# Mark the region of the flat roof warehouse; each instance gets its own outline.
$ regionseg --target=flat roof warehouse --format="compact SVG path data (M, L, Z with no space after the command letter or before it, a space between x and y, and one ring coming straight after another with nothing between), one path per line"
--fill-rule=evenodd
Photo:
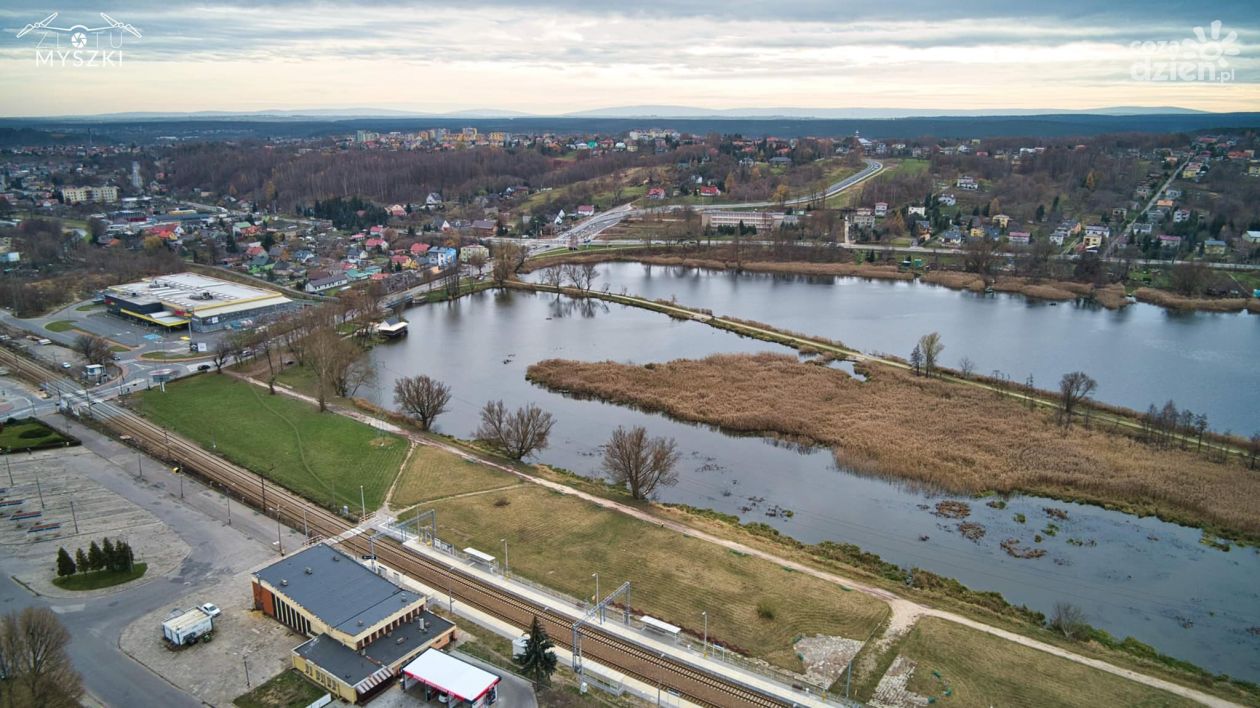
M239 326L251 326L254 321L297 306L295 302L275 291L192 273L176 273L113 286L105 290L105 303L111 313L168 328L190 327L194 331L206 332Z

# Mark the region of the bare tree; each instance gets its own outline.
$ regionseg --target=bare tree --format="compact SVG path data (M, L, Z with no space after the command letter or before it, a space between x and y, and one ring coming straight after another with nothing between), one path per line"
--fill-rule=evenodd
M74 668L66 651L71 636L52 611L44 607L29 607L17 612L11 612L0 618L0 696L6 707L27 706L40 706L44 708L76 708L83 693L81 678Z
M90 334L81 334L75 339L74 348L89 364L103 365L112 359L112 350L108 341L99 336Z
M444 412L451 398L449 386L424 375L400 378L395 382L394 395L395 403L400 406L405 413L418 421L423 430L429 430L437 417Z
M361 351L356 350L346 367L338 372L333 381L333 387L338 396L345 398L353 397L362 386L374 383L377 378L378 372L374 362L362 355Z
M563 277L568 279L574 288L585 291L589 291L593 282L598 275L596 264L587 262L585 263L571 263L563 266Z
M1089 397L1089 395L1098 387L1096 381L1082 371L1066 373L1060 380L1060 387L1064 425L1070 427L1073 414L1078 405Z
M945 347L941 341L940 335L936 331L923 336L919 339L918 346L922 353L925 375L930 376L934 373L939 358Z
M964 379L970 379L975 369L975 363L968 357L964 356L959 362L959 372Z
M503 242L497 245L494 252L491 272L493 281L499 288L503 287L506 282L512 278L524 262L526 255L525 249L517 243Z
M1079 639L1088 628L1083 611L1077 606L1064 602L1057 602L1055 606L1049 622L1051 628L1062 633L1069 639Z
M348 390L352 378L350 370L361 354L359 347L337 335L335 331L329 328L321 328L306 337L303 344L306 360L306 365L310 366L317 382L317 396L320 412L327 411L327 397Z
M483 252L477 251L468 256L467 262L469 266L475 269L478 276L482 274L483 270L487 264L487 257Z
M1260 458L1260 432L1256 432L1249 438L1246 450L1250 469L1256 469L1257 458Z
M239 344L236 338L232 336L224 336L218 340L213 350L213 362L216 368L216 373L221 373L223 366L227 364L230 359L239 356L240 349Z
M921 348L917 342L911 353L909 360L916 376L920 375L923 364L923 354Z
M559 289L561 287L566 276L565 267L560 264L552 264L543 269L541 275L543 284Z
M481 412L481 424L476 434L477 439L487 441L498 446L512 459L519 460L547 446L549 434L554 424L554 417L533 404L518 409L513 413L509 413L501 400L487 402Z
M675 441L671 438L649 438L644 427L638 426L628 429L619 426L613 433L608 443L603 446L604 457L603 468L615 484L626 486L634 499L647 499L661 486L671 486L677 482L677 474L674 468L680 458Z

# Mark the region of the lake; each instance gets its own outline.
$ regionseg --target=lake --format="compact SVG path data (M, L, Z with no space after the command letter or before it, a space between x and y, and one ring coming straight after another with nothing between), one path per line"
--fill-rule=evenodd
M455 302L411 308L409 338L372 349L381 374L375 390L360 393L390 407L394 379L422 372L450 383L454 398L438 429L464 438L473 435L482 403L497 398L514 407L533 401L557 417L550 445L537 459L583 474L599 475L600 446L617 425L644 425L651 434L675 437L683 456L678 484L659 493L662 500L696 505L767 523L807 543L828 540L851 543L906 567L918 566L1048 613L1057 601L1082 606L1090 622L1119 636L1131 635L1173 655L1234 676L1260 680L1260 635L1247 631L1260 625L1260 552L1242 547L1225 552L1200 544L1197 530L1091 507L1026 497L1011 499L1004 510L970 499L971 520L988 529L978 542L962 537L955 522L931 513L938 498L883 479L860 476L836 467L828 450L806 450L756 437L734 437L711 428L595 401L568 398L527 383L524 370L535 361L555 357L644 363L720 353L791 350L636 308L522 292L484 292ZM995 330L1015 312L1043 313L1050 322L1059 317L1139 318L1141 312L1108 313L1062 305L1056 308L971 296L938 288L848 280L834 283L708 273L679 275L662 269L620 264L603 268L602 280L654 298L677 294L679 302L832 337L865 349L894 350L899 339L874 311L876 292L904 299L894 310L907 312L915 292L940 315L936 319L951 354L967 353L978 361L985 352L973 342L961 353L966 337L944 325L964 318L949 308L986 312ZM1007 537L1046 550L1044 558L1013 559L998 546ZM768 296L783 304L812 302L811 313L773 318L777 308L753 303ZM699 295L723 288L735 295L723 305ZM1060 529L1037 545L1032 537L1051 522ZM1010 340L1041 336L1038 329L1024 324ZM912 316L906 343L921 335L923 321ZM1049 338L1041 346L1062 351L1075 344ZM1048 517L1045 506L1067 511L1066 522ZM889 344L866 346L882 330ZM858 309L837 305L836 301L865 301ZM1054 362L1053 352L1042 352L1042 360ZM1113 385L1097 370L1101 386ZM630 287L637 271L640 287Z

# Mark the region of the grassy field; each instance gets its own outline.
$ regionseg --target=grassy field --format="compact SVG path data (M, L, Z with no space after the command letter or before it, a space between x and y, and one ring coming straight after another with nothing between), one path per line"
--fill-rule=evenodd
M799 635L825 634L864 640L889 611L883 603L753 557L740 555L708 542L692 539L626 515L532 485L443 500L424 507L437 509L440 536L458 547L471 546L498 554L506 537L509 549L508 564L512 572L575 597L591 598L594 594L593 572L600 575L602 591L607 592L630 579L634 609L688 629L699 638L703 623L701 612L709 612L709 637L731 648L796 671L803 668L791 645ZM484 482L488 487L511 483L509 475L494 473Z
M390 503L395 508L410 507L422 502L509 485L523 483L520 479L504 474L484 465L468 462L461 456L431 446L418 446L413 452L391 496Z
M167 385L165 393L157 389L143 392L135 408L145 416L254 471L321 504L348 505L353 511L360 508L359 485L363 485L368 510L379 507L407 455L407 442L340 415L318 412L316 408L285 396L269 396L265 389L216 374L206 374Z
M5 424L0 432L0 448L11 452L60 446L72 441L38 420L33 418L24 418Z
M44 328L54 332L65 332L76 328L75 322L68 320L59 320L47 323Z
M135 580L143 576L147 570L147 564L142 562L136 562L130 571L113 571L105 570L74 574L70 576L54 578L52 582L58 587L66 590L79 591L93 590L111 587Z
M234 699L233 704L239 708L303 708L324 695L327 691L309 680L297 671L291 669L283 672L265 683L258 686L251 691Z
M746 433L773 433L832 446L838 463L857 471L925 483L954 493L1023 492L1117 506L1126 511L1222 528L1232 535L1260 538L1260 478L1248 471L1240 460L1219 464L1191 451L1156 449L1123 435L1075 426L1068 435L1048 411L1030 411L1018 401L979 388L923 377L889 366L866 366L870 379L863 383L838 370L806 363L791 355L724 355L645 366L548 360L529 367L529 378L552 389L635 406ZM783 415L784 400L792 401L793 415ZM923 421L950 421L949 425L923 425Z
M917 663L908 685L909 690L936 700L942 706L1114 706L1192 706L1197 704L1162 691L1036 650L1018 645L938 618L927 617L920 620L901 645L901 655Z

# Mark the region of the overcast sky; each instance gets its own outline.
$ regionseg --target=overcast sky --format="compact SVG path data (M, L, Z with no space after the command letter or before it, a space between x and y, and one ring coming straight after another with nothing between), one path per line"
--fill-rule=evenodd
M1201 3L1161 0L966 3L812 0L688 0L639 4L601 0L495 0L397 5L375 3L223 2L44 3L15 0L0 9L0 115L56 115L116 112L372 107L438 112L490 108L550 114L612 106L669 104L716 108L787 106L814 107L892 107L928 109L1081 108L1122 105L1177 106L1216 111L1260 111L1260 9L1255 0ZM16 33L56 10L55 27L101 27L100 11L139 29L144 36L88 34L88 49L122 43L121 66L38 66L35 52L72 49L69 34ZM1161 81L1144 79L1171 57L1168 45L1189 41L1177 50L1194 71L1207 60L1227 81ZM1212 21L1221 21L1220 43L1210 41ZM1193 31L1202 26L1210 43L1201 46ZM1215 58L1224 47L1239 52Z

